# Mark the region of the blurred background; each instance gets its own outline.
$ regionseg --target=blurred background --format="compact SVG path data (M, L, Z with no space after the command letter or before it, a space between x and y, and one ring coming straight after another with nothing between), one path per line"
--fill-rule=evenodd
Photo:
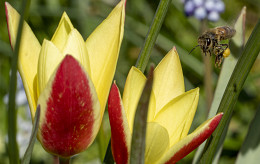
M157 65L162 58L172 47L176 47L180 57L184 73L186 90L189 90L196 87L200 87L200 98L198 107L191 130L193 130L206 120L208 114L210 99L214 92L221 69L214 66L214 57L210 58L210 69L212 69L210 76L205 79L205 73L209 68L204 66L204 62L203 57L199 48L195 50L189 55L190 50L197 45L197 38L201 33L203 28L213 28L217 26L228 25L233 26L243 6L247 6L245 41L249 37L257 21L260 17L260 1L256 0L211 0L214 1L222 1L217 5L207 4L206 0L172 0L160 33L155 46L153 49L150 62ZM95 28L99 24L104 20L119 0L33 0L31 3L28 23L41 44L44 38L50 40L58 24L63 12L66 11L70 18L74 26L82 35L85 40ZM135 64L159 2L159 0L128 0L126 7L125 32L120 52L115 79L122 93L128 71ZM249 125L254 116L257 109L260 108L260 60L259 56L246 81L235 107L219 163L223 164L228 163L234 163L240 148L247 133ZM12 52L9 41L5 16L4 1L0 0L0 5L0 102L0 163L9 163L6 144L7 138L7 127L6 122L9 82L9 76ZM17 140L20 148L20 156L22 156L28 143L30 134L32 128L30 114L22 84L18 77L17 88L18 128ZM103 123L99 134L93 145L86 151L78 155L73 158L73 163L101 163L99 159L103 159L110 136L110 128L107 113L105 113ZM44 151L39 142L37 142L34 148L31 163L49 163L53 160L52 156ZM10 0L9 2L13 7L19 11L21 7L21 0ZM182 160L180 163L191 163L195 152L193 152ZM208 81L212 91L210 97L205 85Z

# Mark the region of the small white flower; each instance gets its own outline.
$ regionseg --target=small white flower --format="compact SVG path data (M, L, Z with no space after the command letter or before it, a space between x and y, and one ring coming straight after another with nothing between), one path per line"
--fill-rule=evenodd
M219 13L215 11L213 11L209 13L208 16L208 20L213 21L217 21L219 18Z
M193 1L189 1L185 4L184 9L187 15L189 15L193 14L193 12L195 8L195 3L194 5Z
M210 0L207 0L205 3L205 7L207 11L210 11L214 9L215 5L214 1Z
M225 9L225 4L221 1L217 1L215 5L215 10L219 12L223 12Z
M206 9L204 7L200 7L196 9L194 13L194 15L196 18L201 20L205 18L207 15Z

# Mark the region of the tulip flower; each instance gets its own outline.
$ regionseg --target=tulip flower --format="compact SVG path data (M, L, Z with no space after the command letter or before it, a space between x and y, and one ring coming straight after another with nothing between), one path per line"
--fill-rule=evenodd
M185 92L183 74L179 58L176 50L174 47L161 61L154 71L154 81L151 93L148 111L146 139L145 160L145 164L162 163L174 163L181 159L197 147L210 136L217 126L222 117L223 114L221 113L206 121L193 132L188 135L198 103L199 97L199 88L196 88L189 91ZM108 100L108 109L111 128L111 143L113 156L117 164L124 164L129 163L131 144L131 139L133 131L133 126L135 113L137 106L140 97L146 81L146 77L137 68L132 67L128 75L125 86L122 100L119 91L115 83L112 86Z
M85 42L80 34L73 26L67 14L64 12L57 28L51 40L44 39L41 46L28 24L24 21L24 26L21 41L18 63L18 69L21 75L31 112L32 120L34 118L36 107L40 105L41 113L39 128L37 137L46 151L59 156L65 157L69 157L82 151L89 147L95 138L100 127L105 108L106 103L111 85L113 79L124 30L125 8L125 1L122 0L113 10L110 14L94 31ZM5 2L9 36L12 48L14 47L20 15L11 5Z

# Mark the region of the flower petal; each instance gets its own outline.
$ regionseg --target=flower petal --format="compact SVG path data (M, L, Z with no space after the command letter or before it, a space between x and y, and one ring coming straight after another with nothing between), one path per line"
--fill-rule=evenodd
M68 36L67 41L64 47L63 52L62 50L64 57L66 54L70 54L80 62L86 70L89 75L90 75L90 67L88 53L85 44L84 40L81 35L76 29L72 29L69 35Z
M146 140L145 160L145 163L151 164L156 163L156 162L164 153L169 147L169 136L167 130L163 127L157 123L153 122L149 122L147 125Z
M177 97L171 101L166 105L164 107L156 116L154 122L156 122L167 129L170 137L170 146L171 146L187 135L193 120L194 115L196 111L199 97L199 88L198 88L191 90Z
M120 47L123 36L124 28L125 9L124 4L124 0L122 0L113 10L110 14L95 30L89 37L86 41L86 46L88 51L90 63L91 71L91 76L97 92L101 105L101 116L103 116L107 99L115 71Z
M45 39L44 39L40 53L39 57L38 66L38 90L37 97L39 97L39 95L45 88L50 78L61 61L63 60L64 56L63 57L60 51L52 42Z
M206 121L201 125L193 132L171 147L165 155L160 159L159 163L162 163L171 164L175 163L184 157L188 154L195 149L210 136L217 127L223 115L223 113L219 113L214 117Z
M128 122L130 126L130 132L132 133L133 126L136 109L146 81L146 77L144 76L142 72L135 67L132 67L127 77L123 94L123 104L125 109Z
M60 51L62 51L64 47L67 40L68 36L73 28L74 28L67 14L65 13L67 12L64 12L57 28L51 40Z
M156 68L154 72L155 72L154 87L153 87L155 95L156 101L156 113L158 113L163 107L165 105L174 98L184 93L185 91L183 74L181 65L178 54L175 48L173 48L161 61Z
M67 55L63 60L51 77L46 87L41 94L38 101L38 105L40 105L42 113L41 114L38 135L38 137L46 151L59 156L68 157L78 153L86 149L93 141L98 131L100 124L100 106L94 86L88 76L83 67L71 56Z
M150 98L149 103L148 114L147 118L147 122L152 122L154 119L156 115L155 116L156 108L156 104L155 95L152 89Z
M113 155L115 160L117 164L124 164L128 163L129 159L130 148L131 136L128 123L127 120L125 111L123 107L119 90L116 85L115 82L112 86L109 96L108 101L108 110L111 129L111 143Z
M36 93L35 94L36 89L34 88L35 86L34 80L36 76L37 72L38 58L41 46L38 41L28 24L25 21L24 24L21 40L20 51L18 57L19 57L18 62L18 68L23 81L23 83L26 93L30 108L32 117L33 119L36 109L36 101L35 97ZM12 48L14 48L16 40L18 26L20 18L20 16L16 10L7 2L5 2L6 14L8 29L9 37Z

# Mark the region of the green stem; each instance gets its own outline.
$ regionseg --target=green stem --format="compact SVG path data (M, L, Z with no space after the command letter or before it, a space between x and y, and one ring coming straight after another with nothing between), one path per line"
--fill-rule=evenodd
M144 164L145 160L145 143L146 135L147 119L149 103L152 88L153 80L153 73L154 69L155 68L151 67L146 83L139 101L137 107L134 120L133 131L131 142L130 162L130 164Z
M63 158L59 157L59 163L62 164L70 164L71 162L70 163L71 159L70 157L68 158Z
M204 83L206 99L206 107L208 114L212 103L213 98L212 83L212 70L211 57L210 55L206 55L206 57L204 53L202 53L203 60L204 64L205 73L204 74ZM207 30L207 20L205 19L201 21L200 33L202 34L203 32Z
M236 102L240 92L249 73L260 51L260 20L259 20L250 37L241 56L238 61L229 81L226 89L219 106L218 111L219 112L223 112L224 114L220 123L217 128L213 133L211 137L209 138L203 151L203 154L200 160L200 163L212 163L212 161L216 152L217 148L220 143L220 140L224 130L227 125L229 125L229 122L232 115L234 106Z
M59 164L59 157L58 156L54 156L53 154L53 164Z
M152 23L149 30L147 35L143 46L139 55L138 59L136 63L136 67L143 72L144 72L145 69L148 63L150 57L151 51L155 43L155 42L160 30L166 14L168 10L169 5L171 1L172 0L161 0L158 7Z
M108 144L107 149L103 162L103 164L114 164L115 163L113 157L111 147L111 138Z
M22 32L23 26L23 22L27 15L29 8L29 4L27 0L23 0L22 4L21 17L19 23L17 36L13 55L11 63L11 74L10 81L9 96L8 111L7 115L8 123L8 141L9 159L11 164L15 164L20 163L19 156L19 151L17 145L16 139L17 119L17 112L15 108L16 85L17 79L17 73L16 75L17 69L18 57L21 39Z

